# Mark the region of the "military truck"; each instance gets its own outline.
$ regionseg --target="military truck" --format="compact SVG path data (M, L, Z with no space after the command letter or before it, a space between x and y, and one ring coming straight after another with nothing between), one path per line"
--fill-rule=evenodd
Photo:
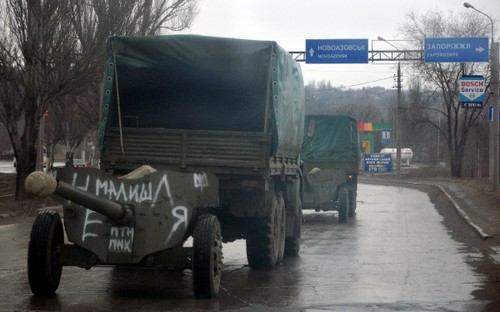
M357 179L359 174L360 156L359 134L356 120L350 116L340 115L306 115L304 135L301 157L306 171L305 178L303 200L302 204L304 209L313 209L317 211L338 211L338 219L340 223L345 223L348 216L354 216L356 210L357 190Z
M75 265L87 268L97 265L110 265L158 268L185 268L193 270L194 292L197 297L214 297L219 287L222 243L245 238L249 267L257 269L273 268L282 261L284 255L298 255L302 215L300 194L302 177L300 159L304 125L304 88L300 66L275 42L186 35L165 36L113 36L108 40L99 129L100 169L57 169L55 182L44 177L33 180L35 194L51 193L64 201L64 225L71 245L62 243L62 227L55 214L44 214L34 225L31 239L33 244L29 257L30 284L34 293L44 294L56 291L61 265ZM182 245L193 235L193 247L186 248ZM45 257L51 250L57 250L57 257ZM45 265L35 265L49 259ZM36 233L53 233L44 236Z

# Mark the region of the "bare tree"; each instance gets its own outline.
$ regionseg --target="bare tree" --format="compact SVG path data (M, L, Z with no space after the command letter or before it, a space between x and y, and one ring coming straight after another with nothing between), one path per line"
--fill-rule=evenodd
M58 102L54 103L53 108L51 112L53 129L52 130L56 138L58 143L62 143L65 147L66 155L66 164L73 165L73 157L76 149L82 142L88 132L97 129L98 119L98 112L94 110L97 108L93 103L97 103L98 99L93 98L91 94L82 93L80 94L68 94L58 99Z
M50 103L71 90L80 88L77 77L84 76L85 67L78 66L84 61L84 57L75 53L76 39L73 33L69 30L72 26L65 17L67 13L66 8L56 1L29 1L9 0L4 4L5 8L3 20L5 24L0 39L0 65L3 73L2 82L4 86L1 102L0 116L6 125L17 162L17 179L16 198L24 198L24 180L27 175L36 168L37 151L36 146L40 121Z
M485 65L478 63L431 63L415 62L410 65L417 75L425 89L430 90L439 96L440 100L437 104L430 102L422 102L420 108L425 111L427 122L439 130L447 144L451 168L451 176L456 177L461 177L466 143L470 132L481 114L482 109L468 109L462 108L458 100L459 91L458 80L463 75L469 75L482 73L487 74L487 69ZM422 15L418 15L412 12L407 15L407 20L402 27L402 32L407 38L412 40L433 37L471 37L484 36L488 29L488 25L474 17L468 12L464 12L457 17L451 12L447 15L437 11L431 11ZM440 119L445 122L438 123Z
M437 152L438 136L436 135L437 131L435 127L429 123L429 118L428 110L422 108L425 106L430 107L436 107L436 98L435 93L424 90L420 79L408 79L408 92L405 92L405 96L402 104L403 108L400 112L402 129L402 142L403 146L412 148L414 154L414 158L420 161L430 161L439 162ZM436 123L439 128L440 120L436 119Z
M7 129L17 162L16 199L25 198L24 181L28 174L36 169L37 149L37 141L41 118L50 106L59 104L72 105L62 100L68 94L78 95L96 86L96 81L100 81L105 41L110 34L154 34L170 30L177 30L188 27L196 13L197 0L81 0L59 1L37 0L7 0L0 4L0 82L2 86L0 97L0 117Z
M359 121L370 121L379 122L388 117L383 113L384 109L379 104L381 101L380 96L385 98L392 97L392 91L381 88L345 89L331 86L331 82L327 81L317 82L311 82L305 87L306 93L306 114L326 114L324 115L341 114L348 115L353 117Z
M68 101L80 107L69 111L65 108L55 108L59 112L72 112L76 115L57 116L57 121L62 132L61 140L66 148L67 163L72 161L72 156L87 132L79 129L97 130L99 113L99 83L101 79L106 40L110 34L143 35L152 35L169 31L182 30L190 25L197 12L197 0L145 0L141 1L133 0L70 0L69 5L70 18L81 46L81 54L92 55L94 63L89 65L93 68L94 76L86 86L86 90L80 95L72 95L73 100ZM86 121L84 127L78 127L83 116ZM64 106L68 104L67 99L58 102Z

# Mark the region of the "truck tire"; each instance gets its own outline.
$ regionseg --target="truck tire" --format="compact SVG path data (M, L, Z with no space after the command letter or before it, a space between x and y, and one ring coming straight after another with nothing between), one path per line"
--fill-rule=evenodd
M348 192L349 198L348 197L349 203L348 217L354 217L356 210L356 200L357 202L356 190L351 190Z
M295 236L286 238L285 243L285 255L288 256L296 256L299 254L301 241L301 229L303 214L302 216L302 211L300 208L300 213L297 215L295 215L294 224L294 235Z
M207 214L199 217L196 223L193 234L193 289L196 298L207 299L216 297L219 291L221 278L222 254L222 248L221 229L217 217Z
M303 219L301 199L299 185L296 186L291 192L294 199L295 200L291 200L289 204L291 205L293 214L293 237L286 237L285 242L285 256L296 256L299 254L301 241L301 227Z
M338 216L339 223L346 223L349 206L349 196L348 192L346 188L343 187L339 189L338 196L338 208L339 218Z
M61 248L64 243L64 239L63 228L60 216L56 211L48 210L39 213L36 218L32 227L28 249L28 281L33 294L42 296L46 296L54 294L59 285L62 272L62 265L60 261L60 254Z
M282 193L280 192L277 199L278 207L276 214L278 218L278 222L274 222L275 232L277 235L278 250L278 254L276 264L282 263L284 256L285 251L286 235L286 210L284 198Z
M270 191L273 193L271 213L267 217L261 218L249 218L247 226L246 248L247 252L247 259L251 268L256 269L267 269L275 267L277 263L281 262L284 254L286 230L285 227L285 213L284 201L281 192L278 197L274 191Z

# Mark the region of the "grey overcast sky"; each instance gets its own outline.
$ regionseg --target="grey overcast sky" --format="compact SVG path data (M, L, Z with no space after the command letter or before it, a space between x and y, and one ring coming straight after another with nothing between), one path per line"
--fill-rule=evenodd
M305 51L305 39L369 39L370 50L372 41L381 36L388 40L402 39L398 30L408 12L413 11L420 13L437 10L446 14L451 10L456 13L467 10L463 5L464 0L283 0L200 0L199 13L190 29L185 30L181 33L225 37L275 41L287 51ZM366 64L334 64L322 65L301 63L305 83L324 80L331 81L333 86L358 88L371 86L394 87L393 78L395 71L395 65ZM495 40L499 41L500 23L500 0L467 0L471 4L492 17L495 23ZM389 45L384 46L379 42L374 49L391 49ZM477 12L477 18L488 19Z

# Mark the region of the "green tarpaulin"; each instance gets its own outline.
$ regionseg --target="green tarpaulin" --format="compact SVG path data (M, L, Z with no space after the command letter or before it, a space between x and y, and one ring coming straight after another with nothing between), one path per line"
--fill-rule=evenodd
M338 115L333 116L325 115L305 115L305 122L304 139L301 154L301 159L307 162L322 161L353 161L357 162L359 158L359 135L357 127L357 122L353 117Z
M304 89L300 66L276 42L209 37L190 35L171 35L167 36L114 36L109 38L107 44L107 56L102 103L102 115L100 125L100 141L102 150L105 143L104 137L107 127L119 127L120 118L122 127L258 132L273 131L273 141L271 151L273 155L299 155L303 136ZM267 129L266 120L271 120L272 129Z

